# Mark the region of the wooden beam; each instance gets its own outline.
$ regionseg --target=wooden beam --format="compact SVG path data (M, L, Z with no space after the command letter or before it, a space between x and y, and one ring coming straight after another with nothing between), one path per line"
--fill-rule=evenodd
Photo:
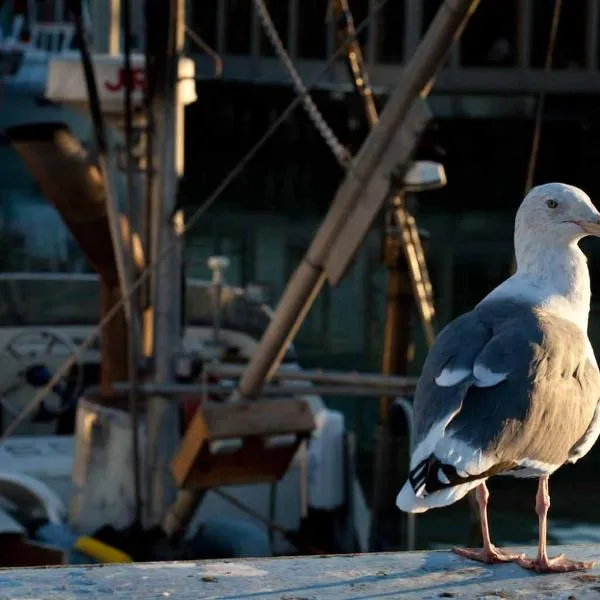
M64 125L55 123L36 123L32 125L22 125L10 128L6 132L12 146L23 160L42 192L58 211L77 242L91 267L99 274L101 287L101 317L114 307L121 299L121 295L106 206L104 187L99 171L88 159L87 152ZM127 359L127 330L124 312L120 310L117 314L101 331L102 364L101 371L101 391L104 398L113 397L112 382L128 380Z
M598 71L590 72L584 69L572 70L555 70L549 76L540 69L460 67L456 69L446 69L438 75L433 89L434 93L463 94L489 93L496 94L537 94L543 90L549 93L572 94L600 94L600 79ZM252 59L246 56L226 55L224 59L223 81L250 82L254 84L279 85L289 85L289 77L278 59L270 57L260 57L260 77L254 78L252 67ZM403 65L377 63L369 66L369 75L372 87L376 94L389 93L401 76L403 69ZM304 81L314 81L322 72L326 61L318 60L299 59L295 64ZM209 58L194 54L190 55L197 63L197 72L210 72L214 67ZM319 89L331 89L333 84L322 76L314 88ZM336 82L333 86L338 92L341 84ZM352 89L349 84L348 91Z
M276 600L287 598L308 598L334 600L369 598L385 600L399 598L549 598L594 598L598 596L599 566L586 573L577 573L532 576L531 572L512 564L490 566L463 559L446 550L423 552L395 552L325 556L262 558L245 558L241 560L209 560L147 564L140 563L19 570L10 568L2 571L2 584L6 590L5 595L11 599L68 597L72 600L122 598L266 598ZM564 552L571 559L600 561L600 545L551 546L548 550L551 557ZM519 548L529 556L536 556L536 547Z

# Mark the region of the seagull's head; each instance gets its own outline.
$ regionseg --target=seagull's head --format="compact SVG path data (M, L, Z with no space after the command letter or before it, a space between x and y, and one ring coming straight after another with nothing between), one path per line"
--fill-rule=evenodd
M600 213L596 208L587 194L577 187L561 183L548 183L532 188L522 202L517 212L515 227L515 233L532 235L561 243L575 243L587 235L600 237Z

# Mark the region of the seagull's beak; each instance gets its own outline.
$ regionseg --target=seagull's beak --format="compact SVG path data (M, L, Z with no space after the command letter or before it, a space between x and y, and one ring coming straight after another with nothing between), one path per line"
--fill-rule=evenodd
M577 224L588 234L596 237L600 237L600 213L591 219L587 220L576 221Z

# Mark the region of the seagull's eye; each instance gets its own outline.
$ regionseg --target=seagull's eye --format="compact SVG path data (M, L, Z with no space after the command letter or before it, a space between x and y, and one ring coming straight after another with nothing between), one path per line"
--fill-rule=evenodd
M546 202L546 204L550 209L554 209L558 206L558 202L556 200L552 199L548 199Z

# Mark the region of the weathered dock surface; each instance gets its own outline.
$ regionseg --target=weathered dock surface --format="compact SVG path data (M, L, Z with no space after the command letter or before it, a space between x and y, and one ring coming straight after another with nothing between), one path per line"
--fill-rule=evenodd
M556 575L534 575L513 564L487 566L471 562L445 551L429 552L389 553L339 556L209 561L34 569L0 569L0 600L89 600L114 598L151 600L158 599L314 600L423 598L546 598L575 600L600 598L600 565L588 572ZM600 561L600 545L553 547L551 555L563 552L575 559ZM529 555L536 549L526 548Z

